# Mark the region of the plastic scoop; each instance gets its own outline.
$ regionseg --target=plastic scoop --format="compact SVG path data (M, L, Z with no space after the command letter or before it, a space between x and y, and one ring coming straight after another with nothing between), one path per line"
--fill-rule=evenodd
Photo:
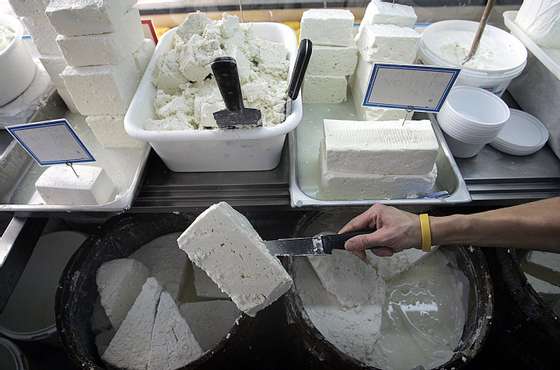
M246 127L258 127L262 126L262 119L260 110L251 108L245 108L244 104L237 67L235 59L231 57L219 57L212 62L211 67L217 84L227 109L213 113L214 118L219 128L224 129L232 129Z

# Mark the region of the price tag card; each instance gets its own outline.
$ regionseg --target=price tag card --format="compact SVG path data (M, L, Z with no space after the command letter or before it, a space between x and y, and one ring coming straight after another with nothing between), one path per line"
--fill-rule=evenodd
M373 65L367 92L364 99L363 106L402 109L410 111L439 112L446 98L460 73L460 69L417 65L377 64Z
M67 164L89 162L93 162L96 160L78 136L66 119L54 120L20 125L16 125L5 127L9 132L35 160L38 163L42 166L61 164Z

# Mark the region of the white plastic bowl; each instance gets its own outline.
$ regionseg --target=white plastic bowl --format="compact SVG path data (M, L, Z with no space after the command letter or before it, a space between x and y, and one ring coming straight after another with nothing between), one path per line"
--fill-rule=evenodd
M501 96L514 78L520 75L527 63L527 51L523 44L516 38L508 33L496 27L487 25L483 37L490 38L498 46L495 51L499 60L504 65L497 68L476 68L463 67L457 81L457 85L463 85L483 88ZM452 39L454 34L465 32L472 33L473 37L478 27L478 22L458 20L451 20L434 23L423 31L419 49L419 57L423 64L452 67L462 67L442 56L441 48L442 44Z
M456 139L452 136L444 132L444 136L446 140L446 142L454 157L461 158L470 158L475 156L483 149L486 144L485 143L477 144L472 144L466 143Z
M292 112L284 122L272 127L263 127L251 129L225 130L186 130L174 131L164 130L154 131L145 129L144 125L147 120L155 118L153 104L157 89L152 83L152 78L156 64L160 57L171 48L176 29L172 29L165 34L160 41L141 81L125 117L125 128L128 134L135 139L148 142L171 170L178 172L250 171L255 170L270 170L278 166L287 133L295 129L301 121L303 114L301 94L294 103ZM268 22L251 23L256 36L268 40L282 43L288 50L290 61L290 76L297 56L297 41L294 31L285 25Z
M20 22L14 17L6 15L0 15L0 23L9 27L15 31L15 37L6 48L0 51L0 107L5 105L19 96L29 87L34 78L37 68L27 47L21 38L23 35L23 28Z
M547 142L549 138L549 133L545 126L535 117L525 112L519 110L511 109L511 116L494 141L490 145L498 150L511 155L523 156L532 154L540 150Z

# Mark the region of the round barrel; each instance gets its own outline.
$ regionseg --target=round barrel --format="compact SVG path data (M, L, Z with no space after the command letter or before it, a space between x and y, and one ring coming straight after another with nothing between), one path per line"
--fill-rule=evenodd
M30 369L26 358L16 345L9 341L3 338L0 338L0 369L5 370L25 370Z
M480 250L473 248L454 247L450 248L441 247L436 253L443 253L453 256L457 269L461 271L468 280L468 300L465 307L465 322L462 333L453 350L453 354L447 362L438 364L433 368L461 368L471 361L482 349L491 327L493 311L493 289L485 258ZM365 363L334 345L313 322L300 295L299 283L301 278L297 275L302 272L300 267L304 261L300 257L286 259L285 266L294 279L294 286L285 297L285 302L290 340L295 346L293 357L308 368L321 369L377 369L370 363ZM301 220L296 230L296 237L312 236L325 232L335 232L355 215L349 212L336 214L322 213L311 214ZM345 316L343 311L338 311ZM312 275L306 274L306 278ZM385 306L383 310L388 311Z
M39 239L28 262L5 307L0 314L0 334L16 341L33 342L40 342L55 345L60 345L58 339L55 318L55 296L59 280L68 261L74 253L86 239L85 235L71 231L58 231L43 235Z
M115 259L127 257L144 245L162 236L173 233L183 232L194 219L190 216L169 214L165 215L149 215L129 215L119 216L108 221L102 228L97 236L90 237L72 257L67 266L61 279L56 297L56 319L63 344L70 359L80 368L97 369L107 369L112 368L101 359L96 346L91 324L93 309L99 297L96 282L96 272L103 263ZM209 367L216 368L240 367L247 359L252 348L255 328L259 320L251 318L243 314L236 320L228 334L213 348L207 351L195 361L189 364L187 368Z

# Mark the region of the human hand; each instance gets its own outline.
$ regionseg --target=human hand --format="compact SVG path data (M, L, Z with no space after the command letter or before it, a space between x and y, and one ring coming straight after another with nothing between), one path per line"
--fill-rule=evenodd
M342 228L338 233L345 233L354 231L358 231L370 228L376 230L375 232L354 237L346 242L345 248L364 258L366 249L371 249L374 254L383 257L387 257L408 248L416 248L420 246L421 242L421 229L419 219L417 215L380 204L374 204L370 209L353 219Z

